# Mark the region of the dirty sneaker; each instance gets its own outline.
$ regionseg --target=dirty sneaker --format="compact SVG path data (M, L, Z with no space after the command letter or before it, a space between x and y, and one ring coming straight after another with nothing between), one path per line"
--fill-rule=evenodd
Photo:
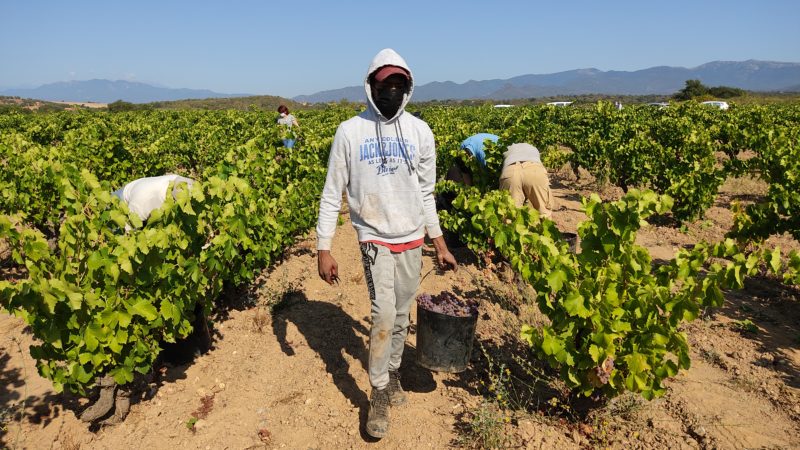
M400 375L399 371L389 371L389 383L387 387L389 394L390 404L394 407L403 405L407 402L407 397L401 385L400 380Z
M379 439L385 437L388 432L389 424L389 408L390 404L389 395L389 390L386 388L379 390L373 388L370 400L370 406L366 426L367 433L371 436Z

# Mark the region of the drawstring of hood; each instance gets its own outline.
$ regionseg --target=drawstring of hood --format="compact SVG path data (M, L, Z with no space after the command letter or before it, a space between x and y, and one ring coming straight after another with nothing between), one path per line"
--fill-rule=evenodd
M406 163L407 168L410 176L413 174L414 168L410 161L410 157L406 151L406 144L407 142L404 137L402 131L402 126L400 125L400 121L395 121L395 129L396 133L400 140L399 149L403 156L402 160L403 159Z
M381 159L381 167L385 167L387 162L385 152L384 154L380 121L377 120L374 122L375 126L375 132L378 145L378 151L380 155Z
M395 135L398 139L398 147L407 168L409 175L412 175L415 169L410 160L410 156L406 150L406 144L407 142L403 135L402 128L399 120L395 120L393 124L395 129ZM375 121L374 124L376 137L378 144L378 152L381 158L381 166L385 167L387 163L387 153L384 149L384 145L381 121Z

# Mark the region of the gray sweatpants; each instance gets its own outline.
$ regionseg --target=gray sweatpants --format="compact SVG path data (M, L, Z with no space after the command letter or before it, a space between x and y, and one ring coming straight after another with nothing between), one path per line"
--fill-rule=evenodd
M420 281L421 263L421 247L394 254L386 247L372 243L361 243L362 260L371 303L371 328L370 332L368 369L370 382L373 388L384 389L389 383L389 370L398 370L400 366L409 324L409 311Z

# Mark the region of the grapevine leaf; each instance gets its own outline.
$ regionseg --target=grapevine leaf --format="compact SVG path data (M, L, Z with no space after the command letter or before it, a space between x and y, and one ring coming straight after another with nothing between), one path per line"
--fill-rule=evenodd
M123 213L118 210L109 210L109 217L115 224L121 228L124 228L127 223L126 217Z
M125 366L118 366L110 371L109 373L114 379L117 384L122 385L127 383L133 381L133 371L129 368Z
M106 266L106 270L107 274L111 276L112 280L116 282L118 280L120 272L119 270L119 266L114 263L110 263Z
M599 363L604 354L604 352L597 345L593 344L591 344L589 348L589 353L595 363Z
M626 363L629 370L632 374L639 374L646 371L650 369L650 366L647 362L645 356L637 352L632 353L624 357Z
M119 266L122 270L131 275L133 275L133 268L130 259L126 258L122 258L124 259L119 260Z
M593 313L588 309L587 309L584 303L585 299L579 292L571 291L563 302L563 305L570 316L578 316L584 318L590 317Z
M562 351L563 351L564 347L563 342L556 337L549 334L545 333L542 340L541 347L545 354L553 356Z
M769 266L773 273L776 274L779 272L781 265L781 255L780 248L776 247L773 251L769 253L768 260Z
M101 326L96 323L90 323L86 328L84 335L84 341L86 344L86 348L90 351L94 351L98 346L100 341L104 339Z
M553 271L546 277L548 285L550 286L552 293L556 293L561 290L562 287L567 278L567 274L561 269L557 269Z
M180 317L180 309L173 303L167 300L161 302L160 312L162 316L166 319L175 322L177 322Z
M99 251L96 251L91 254L87 260L87 266L90 272L92 272L104 265L105 262L103 257Z
M133 304L129 305L127 309L130 314L134 315L138 315L142 316L146 320L151 321L156 319L158 315L156 308L151 303L146 300L140 300Z

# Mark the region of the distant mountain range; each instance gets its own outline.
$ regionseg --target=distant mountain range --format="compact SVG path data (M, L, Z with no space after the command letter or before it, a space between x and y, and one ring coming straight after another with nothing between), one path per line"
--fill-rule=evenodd
M122 100L133 103L146 103L158 101L167 101L187 99L224 98L247 96L249 94L229 94L219 93L208 90L186 89L179 89L153 86L145 83L119 80L91 79L93 80L58 82L44 85L30 89L8 89L0 91L0 95L13 96L51 101L69 101L110 103L118 100Z
M450 81L429 83L415 87L413 101L484 99L499 100L591 94L618 95L670 95L683 88L687 79L698 79L707 86L730 86L752 91L800 92L800 63L776 62L749 60L741 62L716 61L692 68L659 66L636 71L603 71L596 69L580 69L548 74L529 74L506 79L471 81L459 84ZM109 103L120 100L136 103L190 99L244 97L250 94L227 94L204 90L164 88L137 82L96 79L84 81L57 82L30 89L12 89L0 90L0 95L55 101L71 101ZM364 87L360 85L293 97L295 101L313 103L345 100L358 102L365 101Z
M497 100L589 94L622 95L671 95L683 88L687 79L698 79L707 86L730 86L752 91L769 91L800 92L800 63L792 63L749 60L741 62L717 61L690 68L661 66L635 71L603 71L596 69L580 69L550 74L532 75L523 75L511 78L479 81L470 81L460 84L452 82L433 82L415 87L413 101L441 100L492 99ZM345 99L351 101L363 101L365 96L363 85L293 97L297 102L327 102Z

